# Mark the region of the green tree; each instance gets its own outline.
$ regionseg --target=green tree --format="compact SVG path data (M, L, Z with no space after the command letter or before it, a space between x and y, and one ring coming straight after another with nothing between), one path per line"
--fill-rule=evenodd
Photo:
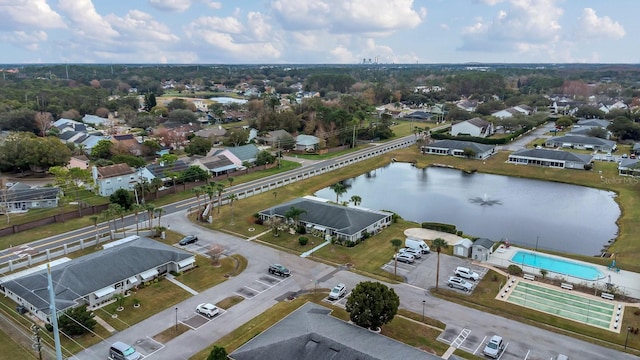
M218 346L219 345L214 345L214 346L207 358L207 360L227 360L227 353L224 347Z
M78 336L93 330L98 322L94 318L93 312L87 310L87 306L80 306L78 307L69 309L64 311L58 318L58 325L60 330L64 333L70 336Z
M399 305L399 297L394 290L379 282L368 282L360 282L353 290L347 301L345 310L349 313L351 321L359 326L375 330L381 326L392 321L397 312Z
M112 149L113 143L109 140L100 140L91 150L91 157L95 159L111 159L112 155Z
M472 148L466 147L468 148L464 148L463 152L463 156L464 156L469 159L475 158L477 154L476 153Z
M354 205L355 206L359 206L361 204L362 200L362 198L361 197L357 195L352 195L354 196L351 196L350 200Z
M395 259L394 266L394 276L397 276L397 256L399 249L402 245L402 240L396 238L391 240L391 243L394 248L395 252L394 259Z
M224 145L228 146L237 147L243 145L247 143L249 138L249 131L245 129L232 129L227 133L227 137L224 141Z
M168 121L174 122L182 124L186 124L194 122L197 120L197 115L190 110L182 109L177 109L172 111L168 115Z
M208 139L197 136L190 140L189 144L185 148L185 152L190 156L196 155L200 155L204 156L208 153L212 146L212 141Z
M129 191L125 189L117 189L114 193L110 195L109 199L111 203L117 204L121 206L125 211L130 210L135 201L134 195Z
M447 249L448 245L447 241L441 238L435 238L432 243L432 247L436 249L437 254L436 285L436 290L438 289L440 264L440 254L442 250L443 249Z
M265 151L261 151L257 154L255 164L258 166L262 165L271 164L275 162L275 156L270 153L271 152Z
M227 196L228 201L230 206L231 216L231 220L230 224L232 225L236 224L234 222L234 210L233 206L234 202L237 198L237 195L232 193Z
M145 100L144 107L145 111L150 112L157 104L156 97L154 93L150 93L145 95Z
M303 209L297 208L292 206L284 214L287 219L289 219L293 220L296 228L296 230L299 225L299 220L300 216L307 213L307 211Z
M147 164L146 163L143 158L134 155L126 154L116 154L111 157L111 161L112 160L114 164L119 164L124 163L130 166L135 168L139 168L143 167Z
M215 191L217 192L218 198L218 214L220 214L220 210L222 205L222 195L225 189L225 187L223 183L216 183L215 186Z
M340 182L338 182L328 187L335 192L336 196L336 203L340 202L339 201L339 197L341 197L345 192L346 194L347 190L345 186Z
M573 119L573 117L569 116L563 116L556 120L555 125L558 127L564 128L568 128L572 126L574 122Z

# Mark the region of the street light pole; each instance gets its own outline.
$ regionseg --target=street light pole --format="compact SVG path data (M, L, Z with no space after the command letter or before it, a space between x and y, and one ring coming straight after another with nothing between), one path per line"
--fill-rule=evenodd
M632 327L627 327L627 333L625 341L624 349L626 350L627 348L627 344L629 335L631 328Z
M175 311L175 329L177 332L178 328L178 309L176 306Z
M426 300L422 300L422 321L424 324L424 318L425 308Z

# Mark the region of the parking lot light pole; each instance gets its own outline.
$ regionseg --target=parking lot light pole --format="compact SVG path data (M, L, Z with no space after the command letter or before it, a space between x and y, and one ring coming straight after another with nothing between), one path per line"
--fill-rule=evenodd
M424 318L425 308L426 300L422 300L422 321L424 324Z
M177 332L178 328L178 309L176 306L175 311L175 329Z
M627 344L629 335L631 328L632 327L627 327L627 333L625 341L624 349L626 350L627 348Z

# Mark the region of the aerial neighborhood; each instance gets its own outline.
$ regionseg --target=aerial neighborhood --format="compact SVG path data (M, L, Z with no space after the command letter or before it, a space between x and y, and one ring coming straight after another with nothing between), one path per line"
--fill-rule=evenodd
M2 349L17 352L16 359L53 358L58 353L69 359L389 359L403 357L410 359L631 359L640 356L640 273L637 210L640 195L640 96L635 85L640 79L637 65L511 66L385 66L366 62L348 66L226 66L24 65L3 74L0 115L0 290L3 294Z

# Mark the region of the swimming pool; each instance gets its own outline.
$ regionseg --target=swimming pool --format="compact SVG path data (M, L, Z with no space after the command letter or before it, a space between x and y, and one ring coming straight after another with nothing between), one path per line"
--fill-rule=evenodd
M600 271L593 266L585 265L575 262L547 256L536 253L532 253L524 251L518 251L511 257L511 262L519 265L523 264L527 266L543 269L556 273L593 281L603 278L604 276Z

